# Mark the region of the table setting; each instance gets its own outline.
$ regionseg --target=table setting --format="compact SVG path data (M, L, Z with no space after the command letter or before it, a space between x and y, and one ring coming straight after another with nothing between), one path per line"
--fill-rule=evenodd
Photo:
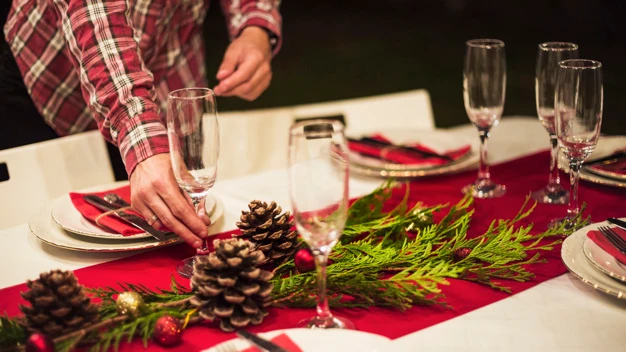
M35 210L28 224L0 232L5 268L14 257L28 262L30 253L14 254L21 249L50 259L32 262L10 279L3 279L0 288L0 350L54 351L89 350L167 350L221 352L260 351L407 351L430 347L435 350L530 349L541 347L557 350L620 350L626 340L618 325L626 322L626 163L626 137L602 135L602 65L598 61L579 59L577 44L556 42L543 43L538 46L536 81L538 118L502 118L506 87L505 43L494 39L468 40L463 68L463 97L470 124L454 128L418 131L390 129L354 134L338 120L314 119L294 122L288 132L287 167L216 183L220 140L215 97L208 88L190 88L169 93L167 125L174 175L182 192L200 216L207 215L209 235L199 250L194 250L154 217L143 217L131 204L131 188L125 181L67 193ZM571 313L575 321L544 325L548 319L566 319ZM515 327L500 333L494 324ZM584 316L599 328L588 329ZM531 333L537 341L521 343ZM492 317L506 317L506 324Z

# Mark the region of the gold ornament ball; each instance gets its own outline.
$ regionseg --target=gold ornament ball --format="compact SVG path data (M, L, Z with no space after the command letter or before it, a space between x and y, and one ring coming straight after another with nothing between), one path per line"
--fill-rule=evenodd
M137 292L129 291L120 294L116 301L116 309L119 314L125 315L129 315L133 317L137 317L141 312L144 307L144 301L141 295Z

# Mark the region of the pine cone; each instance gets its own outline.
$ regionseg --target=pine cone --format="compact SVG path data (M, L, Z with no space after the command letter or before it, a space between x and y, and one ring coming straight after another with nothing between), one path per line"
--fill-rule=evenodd
M214 241L215 251L205 256L196 257L194 268L194 274L191 280L191 286L195 293L191 300L191 304L199 308L199 314L202 318L212 321L219 317L221 329L228 332L244 327L251 323L255 325L260 324L268 312L264 309L268 304L273 287L269 281L274 276L271 272L263 270L257 267L265 258L262 252L255 249L255 245L250 242L237 238Z
M26 284L29 290L21 293L22 297L30 302L31 306L20 305L20 310L25 314L27 327L34 332L39 332L51 336L56 336L74 331L98 320L98 307L91 303L90 299L84 294L83 286L79 285L75 275L70 271L53 270L49 272L41 273L39 279L34 281L28 280Z
M281 207L274 202L269 203L254 200L248 204L250 211L243 211L239 221L236 225L241 229L241 237L255 244L257 249L262 251L268 261L278 263L284 259L288 258L295 252L297 244L297 232L293 230L294 222L290 218L289 211L279 215L282 211Z

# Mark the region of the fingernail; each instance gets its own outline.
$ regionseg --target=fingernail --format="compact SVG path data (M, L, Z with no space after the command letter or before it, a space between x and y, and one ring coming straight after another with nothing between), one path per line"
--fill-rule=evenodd
M197 249L201 248L202 246L202 242L201 240L197 240L193 242L193 247Z
M220 70L218 71L216 76L220 76L228 73L228 70L227 70L223 69L225 70Z

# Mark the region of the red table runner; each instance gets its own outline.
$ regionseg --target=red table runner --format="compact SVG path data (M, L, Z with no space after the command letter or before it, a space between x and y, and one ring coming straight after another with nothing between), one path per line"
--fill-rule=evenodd
M458 316L510 296L475 283L451 279L450 285L442 288L452 309L418 306L405 311L373 307L368 309L335 309L334 313L351 319L359 330L375 333L394 339ZM507 185L507 193L503 198L475 201L475 210L469 234L481 234L494 219L509 219L516 214L529 192L545 186L547 179L549 155L546 151L492 167L491 173L494 180ZM142 283L149 287L169 288L171 277L179 261L193 254L193 250L185 245L177 245L81 269L75 271L80 283L88 287L114 285L119 282ZM461 197L460 188L475 179L476 171L417 180L411 183L410 206L419 200L430 205L446 203L455 204ZM593 221L601 221L611 216L624 217L623 208L616 205L626 202L626 189L613 188L581 182L580 199L588 204L584 215L591 215ZM515 294L567 272L560 258L560 245L553 250L542 255L549 263L532 265L528 268L537 276L531 282L504 281ZM195 326L185 330L182 344L167 350L193 351L207 348L219 342L233 338L234 334L221 332L217 327ZM262 324L251 328L253 333L294 327L300 320L314 315L315 309L283 309L273 308ZM564 216L566 212L566 206L538 204L531 216L523 221L522 225L534 223L534 233L543 230L551 219ZM25 285L18 285L0 290L0 312L6 312L10 315L19 314L18 303L22 302L18 293L25 290ZM131 350L141 348L141 342L123 345L122 350ZM150 350L166 350L151 342ZM228 238L234 231L219 236ZM178 277L179 282L187 284L187 280Z

